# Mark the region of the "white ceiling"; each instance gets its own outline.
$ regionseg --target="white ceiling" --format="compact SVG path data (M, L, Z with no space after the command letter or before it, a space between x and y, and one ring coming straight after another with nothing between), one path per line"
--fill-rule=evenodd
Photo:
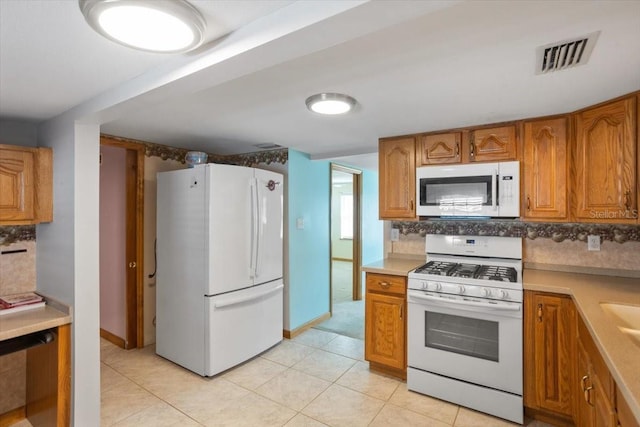
M255 143L275 143L311 154L311 158L339 158L344 163L374 168L377 139L382 137L567 112L640 89L640 1L339 1L229 1L191 0L215 30L207 33L210 42L193 53L170 56L140 52L119 46L95 34L84 21L75 0L0 0L0 118L44 121L64 113L88 120L99 120L103 133L222 154L256 151ZM602 31L587 65L544 75L534 74L536 47L585 34ZM304 102L309 95L325 91L345 92L359 101L355 113L341 117L321 117L306 110Z

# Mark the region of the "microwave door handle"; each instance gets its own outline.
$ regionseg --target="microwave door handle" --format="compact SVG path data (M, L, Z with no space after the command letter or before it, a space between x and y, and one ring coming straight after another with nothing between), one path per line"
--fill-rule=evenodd
M500 205L500 188L501 182L499 173L497 173L496 176L496 203L499 208Z
M496 170L492 176L492 209L497 212L498 207L498 203L497 199L498 195L498 191L497 186L499 181L498 178L498 171Z

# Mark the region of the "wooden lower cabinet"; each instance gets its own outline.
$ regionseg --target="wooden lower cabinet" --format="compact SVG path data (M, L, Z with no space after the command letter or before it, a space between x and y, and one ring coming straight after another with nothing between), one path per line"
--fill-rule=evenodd
M556 424L571 424L574 411L573 397L575 348L575 307L570 297L553 294L529 291L525 291L524 322L525 333L524 348L524 403L529 412L537 412L542 420L552 421Z
M576 389L576 425L590 427L614 427L618 425L615 407L615 384L604 361L590 335L582 319L578 315L577 324L578 341L577 345L578 359L578 367Z
M406 380L406 281L406 277L371 273L367 273L366 280L365 311L365 360L369 361L372 369L379 370Z
M618 421L618 425L622 427L640 427L640 424L635 418L632 411L623 395L621 394L620 390L616 387L615 399L616 403L616 413Z
M618 391L614 380L589 331L569 296L526 290L525 294L524 311L524 404L527 415L553 425L575 425L581 427L640 427L623 397Z

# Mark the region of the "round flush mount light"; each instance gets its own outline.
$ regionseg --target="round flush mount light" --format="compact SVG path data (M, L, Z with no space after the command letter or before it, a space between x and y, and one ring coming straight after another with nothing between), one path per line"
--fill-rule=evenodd
M145 51L164 53L173 53L184 52L194 49L202 43L204 38L205 22L202 16L194 7L184 0L79 0L79 6L86 20L93 29L105 37L123 45Z
M305 102L308 109L313 112L326 115L334 115L345 114L354 108L356 104L356 100L348 95L337 93L320 93L308 97Z

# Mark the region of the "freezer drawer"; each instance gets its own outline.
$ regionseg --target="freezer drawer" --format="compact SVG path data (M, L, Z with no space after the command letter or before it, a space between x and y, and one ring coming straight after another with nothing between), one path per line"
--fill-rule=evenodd
M208 316L207 323L209 327L205 339L205 376L212 376L239 364L255 356L282 341L283 321L283 281L279 279L268 283L242 290L212 297L206 297L206 312Z

